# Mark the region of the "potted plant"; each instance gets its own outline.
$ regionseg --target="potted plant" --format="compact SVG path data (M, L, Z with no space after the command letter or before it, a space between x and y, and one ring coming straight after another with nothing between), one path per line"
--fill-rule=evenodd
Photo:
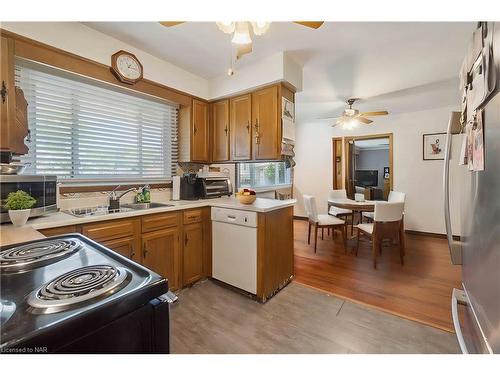
M20 226L24 225L27 221L29 217L31 209L35 204L36 200L26 192L21 190L17 190L19 191L9 193L6 200L4 207L8 210L9 216L14 226Z

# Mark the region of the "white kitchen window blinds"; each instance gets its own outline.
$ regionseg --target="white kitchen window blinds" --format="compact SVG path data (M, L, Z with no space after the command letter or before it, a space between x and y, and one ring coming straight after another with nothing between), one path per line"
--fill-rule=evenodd
M117 90L114 86L110 85L46 67L33 68L28 62L16 65L16 83L23 89L28 105L28 118L31 135L28 155L21 157L22 161L31 163L25 173L56 175L61 178L76 179L107 179L132 178L149 179L170 177L175 173L178 151L177 133L178 129L178 109L175 105L153 98Z

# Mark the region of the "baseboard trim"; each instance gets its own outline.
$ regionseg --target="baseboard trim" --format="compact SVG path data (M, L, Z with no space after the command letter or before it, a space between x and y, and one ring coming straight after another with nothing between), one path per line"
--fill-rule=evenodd
M446 239L447 237L447 235L446 234L438 233L427 232L421 231L409 230L405 230L406 235L407 234L411 234L415 235L431 237L436 238ZM454 240L459 241L460 241L460 236L458 236L454 235L453 238Z
M431 237L436 238L446 239L446 234L429 232L410 230L406 229L404 233L408 234ZM292 219L302 221L307 221L308 219L307 217L294 215ZM453 239L457 241L460 241L460 236L453 235Z

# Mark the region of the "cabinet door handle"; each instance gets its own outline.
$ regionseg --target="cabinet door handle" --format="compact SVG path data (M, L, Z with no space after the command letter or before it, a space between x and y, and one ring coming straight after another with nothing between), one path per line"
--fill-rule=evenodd
M188 242L188 237L186 233L184 236L184 246L187 246Z
M259 125L258 118L256 118L255 127L255 142L256 144L260 144L260 138Z
M228 135L228 126L226 123L224 130L226 138Z
M130 249L130 254L129 258L132 259L135 255L135 251L134 246L135 245L131 244Z
M249 135L250 131L250 120L248 120L247 123L246 130L247 128L247 132Z
M193 133L195 136L197 132L197 128L195 124L194 125Z
M3 79L0 92L2 100L2 103L5 103L6 99L6 98L8 91L5 84L5 82Z
M147 244L144 240L143 245L143 255L145 259L146 257L148 252L147 248Z

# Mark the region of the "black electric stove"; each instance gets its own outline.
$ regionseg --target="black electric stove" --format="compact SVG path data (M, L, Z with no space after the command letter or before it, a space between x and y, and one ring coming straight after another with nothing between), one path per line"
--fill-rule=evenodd
M69 234L0 248L0 298L1 322L0 353L169 353L169 312L168 299L163 296L168 290L168 282L157 274L79 234Z

